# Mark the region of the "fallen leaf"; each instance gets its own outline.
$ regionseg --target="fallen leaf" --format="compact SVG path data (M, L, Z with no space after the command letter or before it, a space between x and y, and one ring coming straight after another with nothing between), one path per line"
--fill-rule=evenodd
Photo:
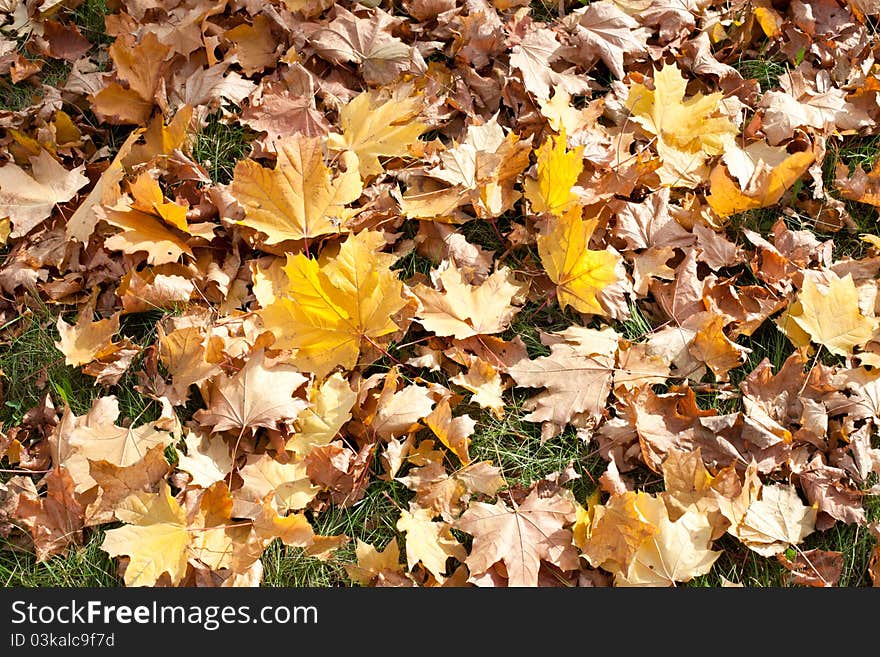
M358 234L350 234L337 250L326 249L316 261L301 254L289 255L284 269L287 279L283 295L262 305L261 318L276 339L274 347L296 349L293 363L321 378L338 365L348 368L355 366L365 341L369 345L379 344L399 328L393 317L407 305L403 295L403 284L390 268L396 257L380 252L386 242L380 233L365 231Z
M472 336L500 333L506 329L518 309L514 304L525 296L527 285L516 280L511 269L500 268L479 285L472 285L467 283L462 272L448 261L432 273L432 278L438 289L419 284L412 287L412 292L420 299L421 307L416 314L417 320L428 330L439 336L451 336L457 339L465 339Z
M855 347L862 346L871 338L878 326L878 319L864 316L859 307L857 290L850 274L842 278L831 272L826 272L823 279L806 276L796 302L789 307L787 318L811 340L827 348L831 353L845 356L853 353ZM780 320L783 324L787 332L787 324Z
M548 100L551 87L559 86L572 95L584 92L588 87L585 79L570 73L558 73L550 65L559 58L560 45L553 30L545 28L536 28L529 31L521 41L511 49L510 66L520 71L525 88L539 100Z
M548 137L536 151L537 159L537 180L529 178L524 183L526 198L530 201L534 213L548 212L558 217L565 215L577 205L578 197L573 189L583 169L583 147L577 147L569 151L566 144L566 136L563 131L560 135Z
M81 545L83 540L82 530L83 526L84 506L76 494L74 481L64 467L55 467L43 478L47 488L46 496L37 497L26 493L19 497L15 518L29 529L33 540L38 562L44 561L55 554L64 554L70 544Z
M793 559L789 559L785 554L778 554L777 559L790 573L789 580L791 584L815 587L836 587L841 577L844 565L844 553L837 551L826 551L818 549L799 551Z
M51 215L55 206L70 200L75 196L77 191L90 182L83 174L83 165L68 171L46 151L42 150L36 157L31 158L32 175L13 163L8 163L0 169L0 204L3 208L0 213L11 220L12 227L8 237L15 238L26 235Z
M624 571L615 573L615 586L673 586L679 582L686 582L698 576L707 574L722 552L710 551L712 528L707 518L699 512L690 511L681 516L674 522L670 521L666 506L662 499L640 493L635 506L642 518L657 530L650 538L642 542Z
M751 502L740 522L732 531L747 547L763 556L775 556L791 546L795 546L814 531L817 509L803 505L796 491L792 486L778 485L766 485L760 488L760 498Z
M326 445L334 440L342 427L351 417L351 410L357 400L357 393L351 389L349 384L340 372L336 372L319 385L313 384L309 397L309 406L300 413L295 424L298 431L287 441L287 448L304 457L315 447Z
M162 421L127 427L116 425L120 412L118 399L114 396L97 398L88 413L78 417L68 410L56 429L57 437L53 446L53 461L65 465L76 484L78 492L83 492L96 483L91 477L89 462L103 460L119 467L128 467L142 460L149 450L158 445L166 447L175 440L169 431L158 427Z
M390 28L396 20L380 9L371 10L369 18L361 18L337 5L334 18L312 36L310 40L318 55L334 63L352 62L359 65L365 80L372 84L388 84L407 71L417 72L425 62L402 41L391 34Z
M448 558L453 558L461 562L465 561L467 554L464 547L452 535L450 525L445 522L432 520L430 513L424 509L416 509L411 512L403 509L396 525L397 529L406 534L406 547L407 563L410 570L419 562L441 583L446 577Z
M273 429L280 423L293 421L307 405L306 400L292 395L309 380L292 366L277 363L271 367L266 367L264 351L259 350L250 354L244 366L233 376L215 380L205 386L203 393L207 408L197 412L194 417L204 426L211 427L213 433L232 429L255 430L258 426Z
M171 468L164 456L165 447L160 444L149 449L142 459L128 466L119 466L104 460L89 461L89 473L98 486L98 494L95 500L86 507L85 514L85 526L99 525L117 520L116 508L131 495L140 492L154 493Z
M268 497L277 512L298 511L307 507L319 490L312 482L307 471L307 464L303 461L292 461L281 463L267 454L249 456L245 464L238 471L243 481L242 487L235 491L235 498L258 506ZM254 508L242 507L242 513L252 513Z
M177 584L185 575L189 556L187 551L191 538L187 526L185 512L171 494L169 486L163 482L157 494L141 493L130 496L117 507L117 516L128 524L106 531L101 547L110 556L128 556L129 560L124 576L125 586L154 586L162 574L168 573L172 584Z
M334 177L324 163L323 139L293 135L276 144L278 156L275 167L270 170L249 159L240 161L236 166L231 188L232 193L245 210L245 218L237 223L265 233L267 244L276 244L283 241L309 239L340 232L346 219L345 205L360 197L362 187L356 166L349 166L346 171Z
M723 217L753 209L775 205L789 188L806 172L816 158L811 151L802 151L790 155L783 149L774 149L761 142L757 142L742 151L749 164L745 171L751 171L742 187L727 173L722 165L716 165L709 176L711 193L705 198L712 209L719 215Z
M372 92L363 92L340 110L339 121L343 134L333 133L328 136L327 145L331 150L347 150L356 153L361 177L365 179L382 173L384 169L378 157L396 158L408 156L411 146L429 126L416 120L422 105L418 96L384 99Z
M388 581L397 583L405 578L400 560L400 552L396 538L392 538L383 550L379 551L374 546L359 539L356 542L355 553L357 564L345 564L345 569L349 577L355 582L362 586L368 586L378 579L382 582Z
M453 416L448 400L443 399L429 415L425 416L425 424L440 440L442 444L455 454L463 465L468 465L470 461L469 451L470 437L473 433L477 424L476 420L468 415Z
M254 15L252 24L243 23L225 32L223 37L234 43L231 53L242 69L245 74L249 76L277 64L278 59L276 52L278 45L278 40L272 33L270 20L263 14Z
M94 360L112 342L113 338L119 330L119 313L115 314L110 318L93 321L94 304L87 304L80 313L75 325L67 324L59 314L56 324L60 339L55 345L65 356L65 364L75 366L81 366Z
M637 20L620 9L614 1L603 0L575 10L570 16L576 17L576 23L572 21L575 48L579 59L599 58L618 79L624 79L624 56L646 52L650 32L639 24Z
M663 185L693 188L701 183L707 173L706 166L709 157L722 154L734 145L734 137L738 132L731 120L720 113L721 91L704 96L702 92L690 97L685 96L687 83L676 65L665 64L660 70L655 72L653 90L637 82L629 88L626 104L631 113L631 118L650 134L656 137L656 150L663 164L657 172Z
M492 505L482 502L473 502L454 526L474 537L473 546L465 561L472 580L485 573L497 563L502 562L507 570L508 587L537 586L539 569L543 561L556 565L563 570L577 569L577 555L572 542L571 530L566 528L575 521L575 506L570 500L559 495L541 497L535 488L522 503L511 506L501 500Z
M229 447L221 437L205 433L188 432L185 438L186 454L178 452L178 459L177 468L190 474L190 484L203 488L208 488L215 483L227 477L233 466L233 460Z
M517 385L547 389L526 403L526 409L532 411L522 419L533 422L548 422L556 426L560 432L569 422L576 421L580 424L582 415L594 421L602 416L611 389L614 367L614 356L617 346L617 335L611 327L600 331L582 328L577 331L570 329L564 340L551 345L551 354L531 360L523 360L508 369Z
M575 206L564 215L549 220L544 231L539 234L537 240L540 259L549 277L557 286L557 299L562 309L570 305L580 312L603 315L608 315L596 297L599 292L618 281L617 266L621 256L606 250L589 250L589 242L597 224L597 219L582 220L580 207Z

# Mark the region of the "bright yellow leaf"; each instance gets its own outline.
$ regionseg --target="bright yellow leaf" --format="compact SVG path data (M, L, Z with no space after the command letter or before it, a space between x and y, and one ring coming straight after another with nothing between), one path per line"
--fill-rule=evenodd
M733 146L737 128L726 116L720 114L719 109L723 94L719 92L705 96L699 93L689 98L685 97L687 82L682 76L677 66L667 64L655 73L653 91L642 84L633 84L626 99L626 107L631 111L631 119L637 123L647 132L656 136L656 150L663 164L657 172L663 184L674 187L694 187L702 183L706 175L705 164L710 156L719 155Z
M787 190L803 175L813 162L815 158L811 151L802 151L787 156L777 166L772 166L760 160L745 192L740 187L720 164L713 169L710 175L710 194L705 198L712 209L720 216L726 216L751 209L766 207L776 204Z
M549 277L557 286L557 298L561 308L571 305L580 312L607 315L595 295L618 280L615 270L620 257L608 251L589 250L589 240L597 224L596 219L582 220L580 207L575 206L564 215L550 220L548 230L537 237L538 251L543 265Z
M406 548L407 562L410 569L420 562L439 581L443 581L445 577L447 558L453 557L464 563L467 556L464 546L459 543L452 534L450 525L445 522L432 520L431 511L416 508L411 513L403 509L396 526L398 530L406 533Z
M315 383L312 387L309 397L310 405L299 416L296 423L298 430L287 442L287 448L304 457L310 453L314 447L327 445L334 439L341 428L351 418L351 410L357 400L357 393L353 390L344 376L337 371L319 385Z
M558 135L551 136L536 150L537 158L537 180L527 179L525 183L526 198L531 202L534 213L549 212L557 216L561 216L577 203L578 197L571 191L583 169L583 147L579 146L572 150L567 150L565 131Z
M356 364L363 345L379 344L382 338L398 330L394 317L407 303L403 296L403 284L390 268L396 257L379 251L386 243L381 233L364 231L349 236L338 249L327 249L316 261L301 254L289 255L284 270L287 277L286 288L275 294L278 298L260 312L265 327L277 338L273 347L297 350L292 360L301 370L313 372L321 378L339 364L348 370Z
M163 573L168 573L173 584L178 584L185 574L188 561L187 547L190 543L190 534L187 529L185 512L171 495L168 485L163 481L158 494L142 493L132 496L120 504L117 515L120 519L131 524L107 531L101 548L111 556L128 556L130 560L125 572L124 578L126 586L153 586Z
M155 215L132 209L125 208L109 210L104 220L123 231L106 239L103 244L107 249L122 251L129 254L145 252L148 264L159 265L177 262L183 254L192 255L192 252L185 239L171 229Z
M667 507L661 498L638 492L636 506L640 517L656 530L655 534L640 544L625 570L615 572L615 586L640 586L645 587L674 586L676 582L685 582L709 572L712 566L721 553L709 549L712 543L712 528L707 517L698 511L688 511L674 522L670 520Z

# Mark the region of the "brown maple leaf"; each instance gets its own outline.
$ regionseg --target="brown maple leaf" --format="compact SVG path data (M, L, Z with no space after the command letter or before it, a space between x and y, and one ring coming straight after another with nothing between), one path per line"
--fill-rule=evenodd
M612 328L606 328L601 331L571 326L567 331L552 338L550 355L531 360L523 360L509 368L509 373L519 386L542 388L547 389L527 402L526 408L531 411L524 419L534 422L545 422L553 427L551 435L559 433L566 424L571 423L582 426L591 421L595 422L602 416L612 384L618 336Z
M390 28L399 21L380 9L374 9L370 18L361 18L336 4L334 18L310 37L310 42L320 56L335 64L351 62L359 65L366 82L373 84L389 84L405 72L419 73L425 71L425 63L418 51L391 34Z
M46 476L44 480L47 487L46 495L41 497L26 495L20 497L15 517L30 530L33 539L38 561L43 561L56 554L63 554L71 544L82 544L82 535L84 506L75 492L75 482L64 467L56 466Z
M250 354L244 366L233 376L210 381L204 388L204 396L207 408L197 412L195 418L205 426L210 426L214 432L232 429L254 430L258 427L276 428L279 423L294 420L307 405L306 400L292 395L309 380L292 366L280 364L268 367L265 362L265 354L261 349Z
M473 501L454 526L474 537L473 547L465 562L471 573L471 581L488 571L499 562L503 562L507 572L508 587L538 586L538 574L542 561L553 564L564 570L572 570L578 567L577 553L572 543L572 531L566 527L575 521L575 507L572 501L559 493L543 498L535 487L522 503L498 501L494 504Z

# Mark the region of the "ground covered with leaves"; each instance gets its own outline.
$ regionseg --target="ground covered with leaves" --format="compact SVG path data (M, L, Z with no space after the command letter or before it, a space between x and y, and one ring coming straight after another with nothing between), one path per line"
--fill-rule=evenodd
M259 585L467 586L865 586L880 582L878 479L880 406L880 167L873 169L880 130L877 1L610 0L549 3L521 0L230 0L0 0L0 383L0 579L6 585L250 586Z

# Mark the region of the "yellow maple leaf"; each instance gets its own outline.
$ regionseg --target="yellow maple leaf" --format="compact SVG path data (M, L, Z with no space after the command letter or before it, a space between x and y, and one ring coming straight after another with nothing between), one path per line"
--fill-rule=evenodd
M447 559L453 557L464 563L467 556L465 549L451 533L451 526L444 521L432 521L431 512L425 509L415 508L411 513L403 509L396 525L398 530L406 533L406 551L408 567L412 568L419 562L441 582L445 579Z
M744 192L728 173L724 166L718 164L710 173L710 194L705 198L712 209L720 216L726 216L751 209L766 207L776 204L787 190L803 175L813 162L815 158L811 151L802 151L790 155L786 154L781 161L766 161L760 158Z
M287 442L287 448L302 457L307 456L315 447L329 444L334 439L341 428L351 417L351 410L357 399L357 393L352 390L346 378L337 371L319 385L315 381L309 394L310 406L299 415L296 423L297 431Z
M189 556L187 550L191 537L187 529L186 514L171 494L168 484L163 481L158 494L142 493L133 495L121 503L116 512L118 517L129 524L107 531L100 547L112 557L127 555L130 560L125 572L124 581L127 586L152 586L164 572L169 574L172 584L178 584L185 574Z
M360 94L339 110L339 122L343 134L334 133L327 136L327 146L333 150L346 150L354 152L358 159L360 175L364 178L380 174L384 169L378 157L403 157L409 153L410 147L429 126L416 120L423 101L417 97L381 100L376 92L367 91Z
M175 149L184 148L190 123L193 116L193 108L189 105L183 105L176 113L171 121L166 124L161 113L153 119L145 130L140 129L135 131L137 135L136 140L142 133L144 143L134 145L123 153L121 148L117 157L126 168L131 169L137 165L151 160L155 158L164 158L171 154Z
M702 183L705 177L705 164L710 156L721 154L734 145L734 137L737 133L736 126L725 116L719 114L719 106L724 94L718 92L707 95L699 94L685 98L687 82L682 76L677 66L667 64L655 73L653 91L642 84L632 84L626 100L626 107L631 111L631 118L649 133L656 136L656 150L663 164L657 171L663 184L675 187L694 187Z
M124 231L105 239L105 247L131 254L146 251L148 263L156 265L165 264L177 261L183 253L192 255L192 251L180 233L190 234L186 218L188 206L166 201L158 182L148 173L143 173L129 184L131 198L125 197L112 207L107 209L104 220Z
M498 333L505 330L518 309L513 304L523 297L528 286L516 280L509 268L502 267L479 285L471 285L466 282L462 272L452 263L448 261L432 275L437 285L442 285L442 291L420 284L413 287L413 292L421 302L422 306L418 313L418 321L427 329L439 336L452 336L457 339L464 339L472 336Z
M698 511L689 509L672 520L663 498L642 492L628 492L612 495L604 505L590 504L588 512L582 512L579 541L585 557L593 564L611 572L614 576L615 586L669 586L706 573L721 553L711 551L712 527L708 519Z
M590 238L597 224L596 219L582 220L580 207L575 206L564 215L548 221L548 229L536 238L541 261L549 277L557 286L557 298L561 308L571 305L580 312L607 315L595 295L618 280L615 269L621 257L608 251L596 251L588 248Z
M186 233L190 233L186 218L188 206L173 202L167 202L157 180L147 173L143 173L128 185L133 198L132 209L156 215L166 223Z
M549 212L559 217L577 203L577 195L573 193L572 189L583 169L583 147L579 146L572 150L567 149L564 129L561 134L551 136L536 150L537 160L537 180L527 179L524 184L526 197L530 202L535 213Z
M112 317L92 322L94 311L94 300L81 310L75 325L67 324L59 314L56 325L60 339L54 344L65 356L65 365L81 366L95 360L102 351L112 343L113 336L118 332L120 324L120 313L116 313Z
M245 210L245 219L237 223L265 233L267 244L276 244L288 240L302 240L340 232L343 224L351 213L344 206L360 197L362 187L355 156L345 157L346 171L331 179L331 171L324 165L323 140L296 134L276 144L278 154L275 168L268 169L249 159L239 162L235 169L231 189L232 193Z
M772 556L782 552L791 545L796 545L815 530L817 511L815 507L805 505L793 486L777 484L762 486L759 500L753 500L735 529L735 535L749 548L764 556Z
M323 377L338 364L349 370L356 364L364 342L377 345L384 336L394 333L399 328L393 317L408 303L403 297L403 284L389 267L397 257L379 251L386 243L381 233L363 230L360 234L352 234L337 248L326 249L316 261L301 254L289 255L283 270L287 278L285 287L266 296L273 301L260 312L264 325L276 337L274 347L297 350L291 361L301 370L314 372L318 377ZM257 278L262 276L258 269Z
M710 550L712 539L712 527L705 515L697 511L688 511L673 522L669 518L668 509L662 498L639 492L636 498L636 507L640 517L656 530L655 534L640 543L625 570L615 572L615 586L641 586L646 587L673 586L677 582L685 582L708 572L721 553Z
M878 318L863 315L858 304L858 293L850 273L842 278L830 271L824 271L829 283L820 286L814 276L807 276L796 302L790 306L785 316L786 321L780 320L782 329L797 343L806 334L812 341L824 346L832 353L840 355L852 355L855 347L863 345L870 340L878 326ZM786 330L789 322L795 324L794 331Z
M390 542L386 545L385 549L380 551L370 544L357 539L355 553L357 560L357 564L344 564L346 571L351 579L362 586L368 586L377 576L385 574L394 575L398 574L402 575L402 568L399 562L400 553L396 538L392 538Z
M470 438L476 426L476 421L468 415L452 416L451 408L448 399L443 399L430 414L424 418L427 425L447 448L457 456L463 465L470 463L469 447L470 443Z

